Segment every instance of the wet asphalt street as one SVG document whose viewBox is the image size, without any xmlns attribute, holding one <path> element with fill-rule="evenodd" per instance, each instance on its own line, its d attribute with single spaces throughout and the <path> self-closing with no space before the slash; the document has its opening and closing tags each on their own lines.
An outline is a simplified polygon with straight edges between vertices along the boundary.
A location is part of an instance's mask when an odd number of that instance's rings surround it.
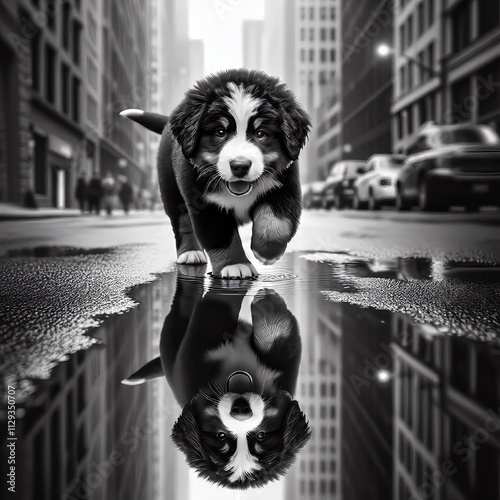
<svg viewBox="0 0 500 500">
<path fill-rule="evenodd" d="M 498 498 L 500 463 L 500 342 L 500 212 L 434 214 L 311 210 L 304 212 L 300 229 L 284 257 L 273 266 L 256 265 L 261 275 L 253 284 L 224 283 L 206 278 L 205 288 L 217 294 L 238 293 L 255 296 L 262 290 L 279 295 L 299 322 L 303 351 L 296 396 L 311 422 L 314 436 L 285 480 L 242 498 L 294 498 L 292 491 L 324 491 L 328 498 L 375 498 L 439 498 L 425 495 L 425 490 L 442 499 Z M 25 442 L 19 453 L 25 458 L 34 450 L 43 454 L 53 439 L 65 450 L 47 470 L 66 460 L 65 482 L 44 484 L 46 498 L 60 498 L 66 491 L 77 491 L 90 472 L 91 457 L 108 456 L 125 432 L 157 410 L 160 396 L 166 408 L 165 427 L 171 426 L 179 409 L 165 384 L 146 390 L 122 386 L 119 382 L 155 355 L 160 331 L 181 279 L 203 280 L 207 271 L 176 270 L 173 239 L 167 218 L 161 212 L 124 215 L 118 212 L 110 218 L 103 216 L 0 222 L 1 364 L 2 382 L 15 388 Z M 158 425 L 147 435 L 139 452 L 120 449 L 126 465 L 115 468 L 117 477 L 92 488 L 92 497 L 74 494 L 72 498 L 134 498 L 134 485 L 151 457 L 183 478 L 189 474 L 180 454 L 154 443 L 168 441 L 168 431 Z M 154 467 L 148 478 L 162 494 L 151 498 L 198 498 L 201 487 L 205 498 L 237 498 L 190 477 L 188 491 L 171 491 Z M 98 448 L 98 425 L 105 420 L 115 431 L 103 432 L 107 442 Z M 29 417 L 33 413 L 41 423 L 46 412 L 49 437 L 39 438 L 41 424 Z M 491 421 L 499 426 L 487 431 L 487 440 L 474 433 Z M 68 443 L 68 421 L 74 421 L 75 447 Z M 241 230 L 245 248 L 249 251 L 250 227 Z M 443 473 L 444 461 L 450 459 L 454 473 Z M 356 474 L 362 474 L 367 480 L 355 485 Z M 59 436 L 56 429 L 60 420 L 66 422 Z M 28 489 L 19 498 L 33 498 Z M 27 476 L 38 474 L 26 465 Z M 52 408 L 61 405 L 60 415 Z"/>
</svg>

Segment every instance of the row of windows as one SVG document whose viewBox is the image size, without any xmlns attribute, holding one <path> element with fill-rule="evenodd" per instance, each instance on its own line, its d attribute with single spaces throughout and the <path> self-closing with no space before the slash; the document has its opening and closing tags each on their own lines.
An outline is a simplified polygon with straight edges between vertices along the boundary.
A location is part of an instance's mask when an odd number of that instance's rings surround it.
<svg viewBox="0 0 500 500">
<path fill-rule="evenodd" d="M 320 384 L 320 393 L 321 397 L 327 397 L 327 393 L 329 392 L 331 397 L 335 397 L 336 393 L 336 384 L 334 383 L 326 384 L 328 383 L 324 382 Z M 308 396 L 314 397 L 316 390 L 316 384 L 312 382 L 309 385 L 309 392 Z M 302 385 L 302 391 L 303 395 L 306 395 L 306 385 L 304 382 Z M 329 385 L 329 391 L 327 390 Z"/>
<path fill-rule="evenodd" d="M 333 475 L 336 471 L 336 464 L 335 460 L 329 460 L 329 469 L 327 472 L 327 460 L 319 460 L 319 472 L 324 474 L 328 472 Z M 312 460 L 306 461 L 307 460 L 302 460 L 300 465 L 300 469 L 302 473 L 306 473 L 307 463 L 309 463 L 309 472 L 313 474 L 316 472 L 316 461 Z"/>
<path fill-rule="evenodd" d="M 473 42 L 475 33 L 479 37 L 484 36 L 492 30 L 500 27 L 500 2 L 496 1 L 481 1 L 465 0 L 458 3 L 451 14 L 452 40 L 452 49 L 454 53 L 458 53 L 468 47 Z M 477 12 L 473 12 L 475 4 L 477 7 Z"/>
<path fill-rule="evenodd" d="M 401 25 L 399 30 L 400 42 L 400 53 L 402 54 L 426 31 L 435 23 L 435 0 L 422 0 L 418 5 L 416 13 L 409 15 L 405 23 Z"/>
<path fill-rule="evenodd" d="M 320 408 L 320 418 L 323 420 L 327 419 L 328 414 L 328 410 L 327 406 L 322 405 Z M 310 419 L 314 419 L 315 417 L 315 406 L 311 405 L 309 409 L 309 413 L 308 415 Z M 336 417 L 336 408 L 333 406 L 330 407 L 329 418 L 331 419 L 335 419 Z"/>
<path fill-rule="evenodd" d="M 320 41 L 327 41 L 328 37 L 328 32 L 327 28 L 320 28 L 319 31 Z M 336 36 L 336 32 L 335 28 L 329 28 L 329 37 L 330 41 L 335 41 Z M 315 41 L 315 28 L 309 28 L 309 41 Z M 300 32 L 301 34 L 301 41 L 306 41 L 306 28 L 301 28 Z"/>
<path fill-rule="evenodd" d="M 328 493 L 332 495 L 336 493 L 336 483 L 333 479 L 328 482 L 325 480 L 319 480 L 319 492 L 321 495 L 325 495 Z M 314 495 L 316 492 L 316 480 L 309 480 L 309 494 Z M 301 494 L 304 495 L 307 493 L 306 488 L 307 484 L 305 480 L 301 480 L 301 487 L 300 485 Z M 328 485 L 328 491 L 326 490 Z"/>
<path fill-rule="evenodd" d="M 399 71 L 400 83 L 400 93 L 404 93 L 411 90 L 416 86 L 421 84 L 435 76 L 434 70 L 435 62 L 435 52 L 434 43 L 430 43 L 427 47 L 417 54 L 418 65 L 415 61 L 410 60 L 404 65 L 400 67 Z"/>
<path fill-rule="evenodd" d="M 317 8 L 312 5 L 309 9 L 309 20 L 315 20 L 316 10 L 319 10 L 319 20 L 326 20 L 328 15 L 330 20 L 335 20 L 336 16 L 335 9 L 333 6 L 328 8 L 324 6 Z M 301 20 L 306 20 L 306 7 L 301 7 Z"/>
<path fill-rule="evenodd" d="M 319 60 L 324 63 L 329 61 L 330 62 L 335 62 L 336 58 L 336 53 L 335 49 L 328 50 L 323 48 L 318 51 L 319 53 Z M 311 48 L 308 52 L 308 62 L 315 62 L 315 55 L 317 51 Z M 301 51 L 301 62 L 306 62 L 306 49 L 302 48 Z"/>
<path fill-rule="evenodd" d="M 336 135 L 332 137 L 318 148 L 318 157 L 321 158 L 338 147 L 339 143 L 339 139 L 338 135 Z"/>
<path fill-rule="evenodd" d="M 334 113 L 329 119 L 322 122 L 318 128 L 318 136 L 320 137 L 337 125 L 337 124 L 339 120 L 338 113 Z"/>
</svg>

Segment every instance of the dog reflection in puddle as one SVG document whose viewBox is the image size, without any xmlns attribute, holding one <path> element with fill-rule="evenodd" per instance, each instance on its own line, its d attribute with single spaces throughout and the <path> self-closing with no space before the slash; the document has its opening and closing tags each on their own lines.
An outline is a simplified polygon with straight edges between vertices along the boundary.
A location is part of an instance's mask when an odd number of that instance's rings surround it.
<svg viewBox="0 0 500 500">
<path fill-rule="evenodd" d="M 160 357 L 147 364 L 122 383 L 134 386 L 156 377 L 165 375 L 179 404 L 183 409 L 173 428 L 172 437 L 175 444 L 185 455 L 188 463 L 200 476 L 225 487 L 236 489 L 259 487 L 282 476 L 293 463 L 297 454 L 310 438 L 311 433 L 308 421 L 293 398 L 300 363 L 301 343 L 298 324 L 282 297 L 271 289 L 255 289 L 256 282 L 239 282 L 238 287 L 221 291 L 209 290 L 204 294 L 204 279 L 185 278 L 179 273 L 171 310 L 165 320 L 160 339 Z"/>
</svg>

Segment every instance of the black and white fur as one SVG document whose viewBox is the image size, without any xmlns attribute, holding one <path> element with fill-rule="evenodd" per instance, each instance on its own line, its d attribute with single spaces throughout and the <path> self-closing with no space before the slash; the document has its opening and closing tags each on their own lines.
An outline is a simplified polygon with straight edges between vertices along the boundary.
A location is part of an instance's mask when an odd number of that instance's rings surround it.
<svg viewBox="0 0 500 500">
<path fill-rule="evenodd" d="M 208 253 L 214 275 L 226 278 L 249 278 L 257 276 L 256 270 L 245 255 L 238 232 L 238 226 L 253 221 L 251 248 L 256 258 L 265 264 L 272 264 L 281 257 L 298 227 L 302 206 L 298 164 L 299 153 L 306 141 L 310 127 L 310 119 L 287 86 L 277 78 L 260 71 L 240 69 L 220 72 L 197 82 L 169 117 L 137 110 L 125 110 L 121 114 L 162 135 L 158 157 L 158 174 L 164 208 L 171 220 L 175 236 L 179 264 L 202 264 L 206 262 L 204 250 Z"/>
<path fill-rule="evenodd" d="M 259 487 L 282 476 L 293 463 L 297 454 L 310 437 L 310 429 L 306 418 L 293 398 L 300 361 L 301 345 L 298 324 L 281 297 L 271 289 L 253 290 L 249 286 L 243 290 L 228 289 L 223 293 L 210 290 L 204 294 L 203 281 L 178 277 L 176 291 L 171 310 L 164 323 L 160 344 L 160 357 L 150 362 L 126 380 L 125 384 L 134 385 L 164 374 L 183 410 L 172 431 L 172 438 L 179 449 L 185 454 L 188 464 L 196 470 L 200 476 L 225 487 L 236 489 Z M 253 387 L 243 385 L 240 389 L 226 386 L 228 379 L 238 370 L 247 373 L 253 378 Z M 237 401 L 246 403 L 248 413 L 243 417 L 232 414 Z"/>
</svg>

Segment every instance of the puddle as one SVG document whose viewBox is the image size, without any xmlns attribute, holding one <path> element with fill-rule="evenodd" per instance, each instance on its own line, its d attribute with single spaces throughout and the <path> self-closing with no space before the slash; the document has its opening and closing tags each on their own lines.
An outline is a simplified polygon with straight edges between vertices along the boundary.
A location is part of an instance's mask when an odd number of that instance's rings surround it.
<svg viewBox="0 0 500 500">
<path fill-rule="evenodd" d="M 55 351 L 58 360 L 46 380 L 36 382 L 38 389 L 17 406 L 18 454 L 24 458 L 18 467 L 20 498 L 186 499 L 239 498 L 308 499 L 499 498 L 498 470 L 500 465 L 500 306 L 500 267 L 469 262 L 438 261 L 422 258 L 382 259 L 366 258 L 346 253 L 308 253 L 289 254 L 253 282 L 213 280 L 203 272 L 182 269 L 160 275 L 154 282 L 132 288 L 129 300 L 138 306 L 104 320 L 91 331 L 96 345 L 76 353 L 50 335 L 34 350 L 35 337 L 18 344 L 12 359 L 19 362 L 29 352 L 29 365 Z M 234 371 L 241 363 L 240 369 L 252 374 L 252 388 L 276 405 L 263 417 L 274 440 L 260 444 L 252 433 L 249 449 L 265 466 L 251 476 L 256 485 L 262 478 L 279 476 L 277 482 L 263 485 L 263 489 L 239 491 L 221 488 L 195 475 L 185 463 L 185 453 L 204 475 L 219 481 L 230 481 L 223 452 L 205 453 L 222 442 L 200 433 L 198 442 L 185 409 L 176 434 L 178 451 L 169 436 L 183 410 L 196 394 L 196 412 L 207 410 L 227 378 L 225 370 Z M 276 417 L 290 407 L 286 394 L 272 391 L 277 376 L 308 419 L 311 435 L 309 441 L 299 413 L 295 413 L 295 443 L 288 441 L 289 456 L 282 465 L 288 473 L 276 469 L 276 457 L 287 437 Z M 16 378 L 19 385 L 32 382 L 8 371 L 14 365 L 7 360 L 4 366 L 5 382 Z M 31 456 L 43 461 L 45 470 L 31 466 Z M 220 473 L 212 476 L 205 463 L 211 463 Z M 252 363 L 256 355 L 262 362 L 258 371 Z M 235 450 L 232 442 L 222 441 L 228 450 Z M 214 433 L 209 421 L 202 432 Z M 184 435 L 192 436 L 189 444 L 181 442 Z"/>
</svg>

